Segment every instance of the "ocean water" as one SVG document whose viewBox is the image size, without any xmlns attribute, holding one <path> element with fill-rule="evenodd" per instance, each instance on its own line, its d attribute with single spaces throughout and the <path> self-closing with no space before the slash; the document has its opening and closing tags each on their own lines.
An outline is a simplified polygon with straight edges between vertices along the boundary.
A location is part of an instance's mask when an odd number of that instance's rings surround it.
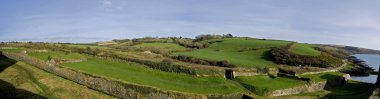
<svg viewBox="0 0 380 99">
<path fill-rule="evenodd" d="M 358 58 L 359 59 L 366 61 L 365 63 L 374 68 L 372 69 L 375 69 L 375 71 L 378 71 L 380 63 L 380 55 L 376 55 L 362 54 L 355 54 L 357 55 L 352 55 Z M 370 83 L 375 83 L 377 78 L 377 75 L 371 75 L 369 76 L 351 76 L 353 80 L 357 80 L 358 81 Z"/>
</svg>

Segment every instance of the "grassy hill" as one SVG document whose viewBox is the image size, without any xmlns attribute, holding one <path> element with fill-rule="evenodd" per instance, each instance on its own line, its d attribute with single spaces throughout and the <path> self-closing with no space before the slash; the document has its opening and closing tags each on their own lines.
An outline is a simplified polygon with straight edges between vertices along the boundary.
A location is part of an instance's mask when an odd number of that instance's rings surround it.
<svg viewBox="0 0 380 99">
<path fill-rule="evenodd" d="M 317 56 L 321 55 L 321 52 L 313 48 L 313 46 L 311 45 L 296 43 L 292 45 L 289 49 L 289 51 L 290 51 L 297 54 L 302 55 L 313 56 Z"/>
<path fill-rule="evenodd" d="M 207 48 L 196 50 L 195 51 L 183 52 L 174 53 L 173 55 L 185 55 L 203 59 L 212 60 L 225 60 L 231 63 L 240 67 L 259 67 L 257 66 L 264 67 L 273 67 L 277 65 L 270 59 L 269 52 L 270 51 L 272 47 L 281 47 L 291 43 L 291 42 L 287 41 L 265 40 L 252 39 L 238 38 L 230 38 L 226 39 L 217 39 L 223 42 L 218 43 L 214 43 L 212 44 Z"/>
<path fill-rule="evenodd" d="M 143 50 L 147 50 L 156 51 L 160 53 L 168 53 L 176 51 L 185 51 L 189 49 L 187 48 L 186 48 L 177 44 L 173 43 L 140 43 L 142 44 L 138 44 L 131 47 L 136 49 Z"/>
</svg>

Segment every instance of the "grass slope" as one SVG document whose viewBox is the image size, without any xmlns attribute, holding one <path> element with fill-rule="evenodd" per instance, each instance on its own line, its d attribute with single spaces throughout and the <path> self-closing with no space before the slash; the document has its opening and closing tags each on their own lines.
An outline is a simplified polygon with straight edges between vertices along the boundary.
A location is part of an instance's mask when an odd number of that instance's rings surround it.
<svg viewBox="0 0 380 99">
<path fill-rule="evenodd" d="M 172 54 L 174 55 L 185 55 L 210 60 L 225 60 L 231 63 L 241 67 L 258 67 L 256 66 L 265 67 L 272 67 L 277 65 L 271 60 L 269 51 L 270 51 L 272 47 L 276 47 L 285 46 L 291 42 L 285 41 L 265 40 L 261 40 L 251 39 L 247 40 L 243 38 L 230 38 L 228 39 L 220 39 L 224 41 L 220 43 L 215 43 L 211 45 L 211 46 L 207 48 L 194 51 L 186 52 L 180 52 Z"/>
<path fill-rule="evenodd" d="M 48 60 L 48 56 L 51 56 L 56 58 L 65 59 L 76 59 L 85 58 L 81 55 L 76 53 L 64 54 L 63 53 L 50 51 L 46 52 L 36 52 L 30 51 L 26 53 L 29 55 L 35 57 L 42 60 L 46 60 L 44 61 Z"/>
<path fill-rule="evenodd" d="M 340 77 L 345 74 L 338 72 L 328 72 L 326 73 L 311 74 L 299 75 L 299 77 L 310 78 L 310 80 L 315 82 L 324 81 L 328 79 L 332 79 L 338 77 Z"/>
<path fill-rule="evenodd" d="M 260 95 L 264 95 L 265 92 L 273 91 L 274 90 L 283 89 L 300 86 L 304 85 L 308 82 L 305 81 L 292 79 L 288 78 L 279 77 L 273 78 L 268 77 L 270 76 L 243 76 L 239 77 L 236 77 L 236 81 L 241 82 L 247 88 L 252 91 L 254 91 L 254 93 Z M 248 88 L 251 87 L 253 88 Z"/>
<path fill-rule="evenodd" d="M 110 49 L 110 48 L 102 46 L 93 45 L 85 44 L 63 44 L 68 46 L 71 47 L 83 48 L 87 48 L 88 47 L 94 49 Z"/>
<path fill-rule="evenodd" d="M 221 77 L 197 77 L 188 75 L 173 73 L 159 71 L 148 68 L 138 64 L 133 63 L 129 63 L 114 61 L 107 59 L 103 59 L 99 58 L 89 57 L 87 61 L 76 63 L 67 63 L 62 65 L 64 66 L 83 71 L 88 73 L 120 80 L 127 82 L 143 85 L 150 86 L 166 90 L 169 90 L 185 92 L 199 94 L 223 94 L 243 92 L 243 88 L 240 86 L 232 82 Z"/>
<path fill-rule="evenodd" d="M 184 51 L 188 49 L 184 47 L 174 43 L 140 43 L 142 44 L 135 45 L 132 47 L 139 48 L 155 48 L 164 50 L 173 51 Z"/>
<path fill-rule="evenodd" d="M 297 43 L 295 44 L 294 45 L 290 47 L 289 51 L 290 51 L 297 54 L 311 56 L 318 56 L 322 53 L 321 52 L 314 49 L 311 45 Z"/>
<path fill-rule="evenodd" d="M 62 78 L 39 69 L 29 65 L 22 62 L 18 62 L 14 64 L 9 64 L 9 62 L 13 60 L 7 59 L 0 59 L 0 67 L 4 70 L 0 70 L 0 86 L 8 86 L 4 89 L 3 87 L 0 88 L 1 93 L 9 93 L 14 94 L 13 98 L 17 97 L 22 98 L 38 98 L 45 97 L 50 99 L 63 98 L 61 97 L 72 99 L 109 99 L 114 97 L 109 96 L 97 91 L 95 91 L 84 86 Z"/>
<path fill-rule="evenodd" d="M 12 52 L 17 53 L 22 51 L 23 50 L 19 48 L 15 48 L 13 49 L 0 49 L 0 51 L 7 52 Z"/>
</svg>

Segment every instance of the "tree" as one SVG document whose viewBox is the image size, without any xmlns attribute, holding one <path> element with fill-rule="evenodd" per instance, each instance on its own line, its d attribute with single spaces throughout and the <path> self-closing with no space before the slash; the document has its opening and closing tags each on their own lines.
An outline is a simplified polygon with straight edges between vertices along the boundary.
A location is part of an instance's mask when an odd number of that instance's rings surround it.
<svg viewBox="0 0 380 99">
<path fill-rule="evenodd" d="M 225 38 L 232 38 L 233 36 L 233 35 L 229 33 L 225 35 Z"/>
<path fill-rule="evenodd" d="M 48 57 L 48 61 L 50 61 L 54 58 L 49 55 Z"/>
</svg>

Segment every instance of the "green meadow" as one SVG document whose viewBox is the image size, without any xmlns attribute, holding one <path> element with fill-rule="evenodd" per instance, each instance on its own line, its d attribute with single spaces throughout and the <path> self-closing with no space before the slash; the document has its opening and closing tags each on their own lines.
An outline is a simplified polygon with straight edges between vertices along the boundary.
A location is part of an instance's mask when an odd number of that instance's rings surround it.
<svg viewBox="0 0 380 99">
<path fill-rule="evenodd" d="M 45 52 L 35 52 L 31 51 L 26 53 L 29 55 L 35 57 L 42 60 L 46 60 L 44 61 L 48 60 L 49 55 L 50 56 L 54 58 L 67 59 L 77 59 L 84 58 L 84 56 L 76 53 L 65 54 L 61 52 L 55 52 L 51 51 Z"/>
<path fill-rule="evenodd" d="M 21 62 L 17 62 L 14 60 L 6 58 L 0 58 L 0 92 L 4 93 L 2 92 L 18 95 L 12 98 L 24 98 L 39 99 L 43 97 L 51 99 L 58 99 L 62 97 L 72 99 L 113 99 L 116 97 L 112 97 L 101 92 L 95 91 L 86 87 L 86 86 L 81 85 L 74 82 L 49 73 L 28 64 Z M 0 94 L 3 95 L 5 94 Z"/>
<path fill-rule="evenodd" d="M 318 56 L 322 53 L 321 52 L 314 49 L 311 45 L 296 43 L 297 44 L 292 45 L 289 50 L 290 51 L 297 54 L 311 56 Z"/>
<path fill-rule="evenodd" d="M 203 59 L 212 60 L 225 60 L 231 63 L 240 67 L 244 67 L 248 68 L 255 67 L 273 67 L 277 65 L 271 60 L 270 55 L 269 57 L 271 48 L 276 47 L 287 46 L 285 45 L 292 43 L 288 41 L 266 40 L 251 39 L 239 38 L 229 38 L 227 39 L 219 39 L 223 41 L 224 42 L 210 44 L 210 47 L 198 50 L 193 51 L 183 52 L 174 53 L 173 55 L 183 55 L 190 56 Z"/>
<path fill-rule="evenodd" d="M 154 48 L 170 51 L 183 51 L 188 50 L 188 49 L 184 47 L 174 43 L 141 43 L 143 44 L 139 44 L 132 46 L 135 48 Z"/>
<path fill-rule="evenodd" d="M 262 76 L 246 76 L 236 77 L 236 79 L 235 80 L 243 84 L 248 89 L 252 91 L 256 94 L 260 95 L 264 95 L 266 93 L 264 92 L 274 91 L 274 90 L 290 88 L 304 85 L 308 82 L 300 80 L 299 80 L 287 78 L 282 77 L 278 77 L 272 78 L 268 76 L 264 75 Z"/>
<path fill-rule="evenodd" d="M 89 48 L 96 49 L 110 49 L 110 48 L 102 46 L 100 46 L 89 44 L 64 44 L 70 47 L 84 48 L 88 48 L 87 47 Z"/>
<path fill-rule="evenodd" d="M 299 75 L 299 77 L 310 78 L 310 80 L 315 82 L 324 81 L 327 79 L 330 79 L 342 76 L 343 74 L 344 76 L 344 73 L 336 72 L 329 72 L 325 73 L 311 74 Z"/>
</svg>

